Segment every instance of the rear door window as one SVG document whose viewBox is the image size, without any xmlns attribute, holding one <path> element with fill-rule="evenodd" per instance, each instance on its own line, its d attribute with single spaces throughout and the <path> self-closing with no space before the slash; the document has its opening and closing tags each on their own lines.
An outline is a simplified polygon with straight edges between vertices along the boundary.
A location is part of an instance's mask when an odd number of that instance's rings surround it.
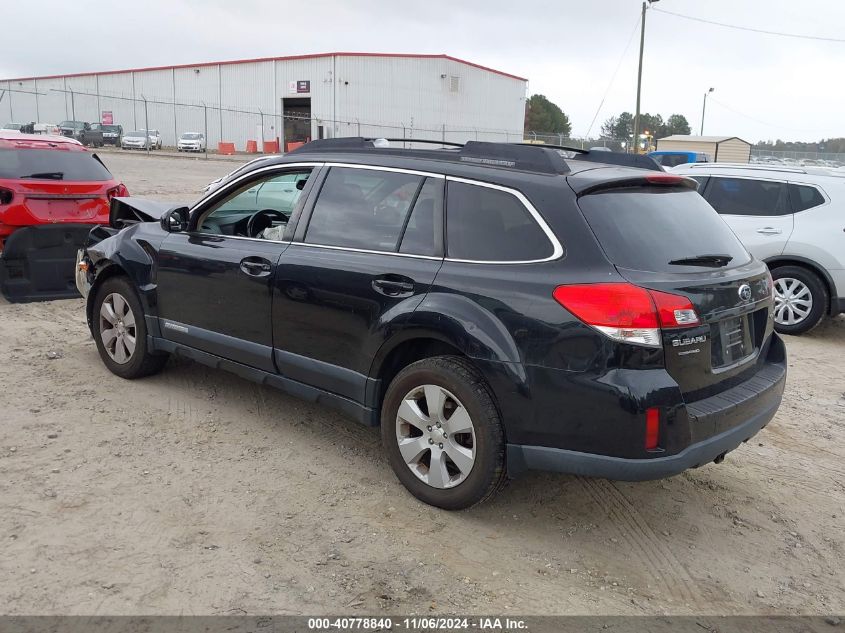
<svg viewBox="0 0 845 633">
<path fill-rule="evenodd" d="M 305 237 L 305 243 L 371 250 L 396 251 L 410 210 L 420 191 L 424 178 L 418 175 L 399 172 L 339 167 L 332 167 L 322 187 L 313 209 Z"/>
<path fill-rule="evenodd" d="M 788 189 L 790 201 L 794 212 L 802 211 L 825 203 L 825 198 L 817 188 L 807 185 L 789 184 Z"/>
<path fill-rule="evenodd" d="M 484 186 L 458 182 L 449 182 L 447 189 L 446 219 L 447 231 L 447 252 L 450 259 L 499 262 L 541 260 L 550 257 L 554 251 L 553 245 L 524 204 L 512 193 Z"/>
<path fill-rule="evenodd" d="M 0 178 L 15 179 L 82 181 L 106 181 L 113 177 L 102 163 L 89 152 L 76 150 L 44 149 L 0 149 Z"/>
<path fill-rule="evenodd" d="M 623 268 L 657 272 L 684 272 L 689 267 L 670 264 L 668 262 L 700 255 L 726 255 L 731 258 L 730 267 L 750 262 L 750 256 L 729 227 L 699 195 L 687 189 L 655 188 L 622 189 L 587 195 L 579 199 L 579 206 L 611 262 Z"/>
<path fill-rule="evenodd" d="M 745 178 L 712 177 L 706 193 L 707 200 L 718 213 L 726 215 L 767 216 L 787 215 L 791 212 L 787 196 L 786 186 L 783 182 Z"/>
</svg>

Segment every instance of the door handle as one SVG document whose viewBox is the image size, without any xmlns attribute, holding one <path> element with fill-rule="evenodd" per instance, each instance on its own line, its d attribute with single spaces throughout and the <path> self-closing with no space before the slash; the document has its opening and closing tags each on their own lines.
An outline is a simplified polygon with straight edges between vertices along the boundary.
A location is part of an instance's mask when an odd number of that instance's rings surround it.
<svg viewBox="0 0 845 633">
<path fill-rule="evenodd" d="M 756 233 L 767 235 L 774 235 L 782 233 L 782 229 L 771 227 L 766 227 L 757 229 Z"/>
<path fill-rule="evenodd" d="M 376 278 L 372 282 L 372 286 L 376 292 L 384 295 L 393 297 L 409 295 L 413 293 L 415 287 L 414 282 L 397 279 Z"/>
<path fill-rule="evenodd" d="M 240 261 L 240 269 L 244 274 L 255 277 L 263 277 L 269 275 L 272 269 L 271 261 L 258 257 L 247 257 Z"/>
</svg>

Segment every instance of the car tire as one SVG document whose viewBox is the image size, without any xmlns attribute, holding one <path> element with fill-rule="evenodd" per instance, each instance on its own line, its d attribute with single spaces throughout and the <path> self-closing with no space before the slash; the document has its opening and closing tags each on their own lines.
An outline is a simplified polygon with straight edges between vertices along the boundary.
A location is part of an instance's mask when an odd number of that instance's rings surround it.
<svg viewBox="0 0 845 633">
<path fill-rule="evenodd" d="M 504 433 L 500 415 L 489 387 L 476 368 L 465 359 L 455 356 L 441 356 L 418 361 L 402 369 L 391 382 L 385 395 L 381 415 L 381 437 L 390 464 L 399 481 L 418 499 L 428 504 L 448 510 L 464 509 L 486 500 L 499 490 L 504 483 L 506 474 Z M 438 469 L 432 470 L 432 459 L 437 459 Z"/>
<path fill-rule="evenodd" d="M 94 340 L 101 358 L 108 369 L 117 376 L 128 379 L 135 379 L 156 373 L 162 369 L 167 361 L 168 355 L 164 353 L 151 353 L 148 346 L 146 324 L 143 308 L 136 292 L 127 277 L 116 276 L 108 279 L 99 286 L 94 302 L 92 316 Z"/>
<path fill-rule="evenodd" d="M 775 298 L 775 329 L 778 333 L 796 335 L 807 333 L 820 324 L 826 314 L 829 298 L 825 283 L 814 273 L 800 266 L 784 266 L 775 268 L 771 271 L 774 282 Z"/>
</svg>

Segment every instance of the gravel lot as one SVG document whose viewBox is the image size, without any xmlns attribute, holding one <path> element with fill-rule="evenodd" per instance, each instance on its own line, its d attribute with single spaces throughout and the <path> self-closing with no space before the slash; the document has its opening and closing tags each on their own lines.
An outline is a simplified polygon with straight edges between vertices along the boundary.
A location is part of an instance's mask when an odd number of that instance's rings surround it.
<svg viewBox="0 0 845 633">
<path fill-rule="evenodd" d="M 421 505 L 404 491 L 383 459 L 378 434 L 325 409 L 184 360 L 172 360 L 160 375 L 135 382 L 122 381 L 105 370 L 86 329 L 82 299 L 21 305 L 0 304 L 0 545 L 0 606 L 9 614 L 474 613 L 567 614 L 804 614 L 845 612 L 845 443 L 845 318 L 828 321 L 808 336 L 788 339 L 790 373 L 784 404 L 767 429 L 724 461 L 663 481 L 632 484 L 534 473 L 514 481 L 492 502 L 467 512 L 447 513 Z M 106 152 L 103 159 L 134 195 L 190 201 L 205 183 L 235 167 L 233 163 Z"/>
</svg>

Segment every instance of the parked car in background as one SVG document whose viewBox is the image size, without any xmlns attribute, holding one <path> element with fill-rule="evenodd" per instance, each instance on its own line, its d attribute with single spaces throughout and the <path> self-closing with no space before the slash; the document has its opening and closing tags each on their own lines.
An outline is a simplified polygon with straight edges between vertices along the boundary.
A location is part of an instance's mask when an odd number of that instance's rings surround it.
<svg viewBox="0 0 845 633">
<path fill-rule="evenodd" d="M 20 123 L 9 122 L 3 125 L 2 130 L 7 131 L 20 131 L 24 124 Z"/>
<path fill-rule="evenodd" d="M 108 223 L 110 202 L 113 197 L 129 195 L 126 187 L 115 179 L 97 156 L 85 149 L 80 142 L 63 136 L 22 134 L 17 132 L 0 131 L 0 254 L 0 291 L 10 301 L 75 297 L 74 270 L 76 251 L 82 244 L 92 225 Z"/>
<path fill-rule="evenodd" d="M 661 166 L 668 169 L 678 165 L 689 163 L 701 163 L 712 162 L 712 158 L 707 154 L 702 152 L 686 151 L 666 150 L 664 151 L 652 151 L 647 154 Z"/>
<path fill-rule="evenodd" d="M 66 120 L 59 123 L 58 127 L 61 135 L 72 138 L 87 146 L 100 147 L 104 145 L 104 139 L 102 130 L 98 128 L 92 128 L 91 124 L 87 122 Z"/>
<path fill-rule="evenodd" d="M 34 128 L 34 133 L 37 134 L 62 135 L 61 134 L 58 127 L 56 124 L 46 123 L 35 123 Z"/>
<path fill-rule="evenodd" d="M 121 143 L 121 149 L 144 149 L 151 148 L 151 140 L 146 130 L 128 131 L 122 136 Z"/>
<path fill-rule="evenodd" d="M 699 182 L 699 191 L 735 232 L 751 253 L 768 264 L 774 278 L 776 330 L 787 334 L 802 334 L 812 329 L 826 316 L 845 312 L 845 175 L 825 168 L 794 168 L 763 165 L 710 163 L 682 165 L 672 169 L 672 173 L 691 177 Z"/>
<path fill-rule="evenodd" d="M 146 131 L 150 139 L 150 144 L 152 149 L 162 149 L 162 139 L 159 131 L 154 129 L 146 130 Z"/>
<path fill-rule="evenodd" d="M 379 425 L 387 459 L 401 483 L 421 501 L 446 509 L 464 509 L 493 495 L 510 473 L 532 468 L 627 480 L 661 478 L 721 459 L 768 424 L 780 404 L 786 376 L 786 346 L 773 330 L 771 278 L 765 265 L 751 255 L 695 190 L 695 182 L 659 169 L 634 169 L 641 156 L 579 150 L 571 160 L 544 146 L 473 142 L 446 149 L 406 149 L 346 138 L 315 141 L 290 153 L 253 162 L 189 207 L 134 199 L 115 200 L 110 227 L 95 230 L 81 254 L 77 285 L 86 297 L 86 318 L 102 361 L 113 374 L 130 380 L 159 371 L 172 352 L 333 407 L 368 425 Z"/>
<path fill-rule="evenodd" d="M 206 150 L 206 143 L 204 134 L 195 132 L 187 132 L 185 133 L 181 134 L 177 142 L 177 151 L 187 151 L 202 152 Z"/>
<path fill-rule="evenodd" d="M 103 131 L 104 143 L 120 147 L 123 134 L 123 129 L 121 125 L 111 124 L 102 124 L 101 126 Z"/>
</svg>

